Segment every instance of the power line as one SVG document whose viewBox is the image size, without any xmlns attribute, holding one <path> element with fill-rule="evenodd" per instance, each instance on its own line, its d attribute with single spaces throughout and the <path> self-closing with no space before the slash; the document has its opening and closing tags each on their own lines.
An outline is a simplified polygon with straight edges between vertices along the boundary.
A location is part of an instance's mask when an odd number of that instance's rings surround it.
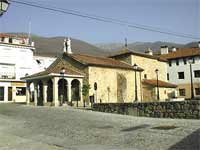
<svg viewBox="0 0 200 150">
<path fill-rule="evenodd" d="M 199 37 L 194 37 L 193 35 L 187 34 L 178 33 L 170 31 L 166 31 L 159 29 L 154 28 L 156 27 L 145 26 L 147 25 L 133 24 L 131 23 L 126 21 L 115 19 L 101 16 L 93 15 L 85 13 L 79 12 L 81 11 L 70 10 L 47 6 L 42 6 L 41 4 L 26 2 L 24 1 L 10 0 L 11 2 L 23 5 L 25 5 L 33 7 L 47 10 L 51 11 L 58 12 L 66 14 L 80 17 L 85 18 L 92 19 L 90 20 L 95 20 L 108 23 L 116 24 L 129 27 L 130 28 L 134 28 L 147 31 L 155 32 L 163 34 L 165 34 L 178 37 L 187 38 L 191 39 L 198 40 L 200 39 Z"/>
<path fill-rule="evenodd" d="M 113 21 L 116 23 L 118 23 L 120 25 L 124 25 L 129 26 L 127 25 L 131 25 L 135 24 L 133 25 L 138 26 L 146 28 L 153 30 L 161 30 L 161 31 L 165 30 L 165 32 L 177 34 L 181 34 L 181 35 L 193 37 L 195 35 L 188 34 L 178 33 L 173 31 L 167 30 L 166 32 L 166 29 L 156 27 L 150 26 L 139 24 L 132 22 L 130 22 L 126 21 L 113 18 L 105 17 L 92 14 L 84 13 L 76 10 L 68 9 L 59 8 L 54 6 L 51 6 L 47 4 L 46 6 L 50 7 L 51 8 L 62 10 L 70 12 L 78 13 L 79 14 L 83 14 L 87 16 L 91 16 L 94 17 L 108 20 Z M 41 5 L 41 3 L 38 3 L 34 2 L 34 4 Z"/>
</svg>

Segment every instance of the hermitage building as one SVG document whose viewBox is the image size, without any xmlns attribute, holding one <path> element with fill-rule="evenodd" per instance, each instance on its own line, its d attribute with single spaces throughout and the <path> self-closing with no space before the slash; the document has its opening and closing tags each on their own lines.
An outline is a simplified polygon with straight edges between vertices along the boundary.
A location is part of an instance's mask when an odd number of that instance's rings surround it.
<svg viewBox="0 0 200 150">
<path fill-rule="evenodd" d="M 63 49 L 63 54 L 56 58 L 38 56 L 34 55 L 34 43 L 31 43 L 27 37 L 13 37 L 9 35 L 1 35 L 0 52 L 1 50 L 0 67 L 0 102 L 25 102 L 30 105 L 42 106 L 46 105 L 51 106 L 69 105 L 74 106 L 90 106 L 94 103 L 124 103 L 137 102 L 160 101 L 167 101 L 173 98 L 176 98 L 176 89 L 177 85 L 168 82 L 167 77 L 167 60 L 154 56 L 151 50 L 149 49 L 144 53 L 135 52 L 131 51 L 127 48 L 107 57 L 100 57 L 74 53 L 71 47 L 71 41 L 69 38 L 64 40 Z M 83 88 L 85 85 L 89 85 L 89 91 L 87 96 L 83 95 Z"/>
</svg>

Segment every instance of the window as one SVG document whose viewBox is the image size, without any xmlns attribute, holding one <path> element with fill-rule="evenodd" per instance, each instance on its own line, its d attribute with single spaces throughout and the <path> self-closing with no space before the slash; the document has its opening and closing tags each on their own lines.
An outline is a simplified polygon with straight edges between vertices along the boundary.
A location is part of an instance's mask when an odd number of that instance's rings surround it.
<svg viewBox="0 0 200 150">
<path fill-rule="evenodd" d="M 185 92 L 186 94 L 185 89 L 179 89 L 179 95 L 181 96 L 185 96 Z"/>
<path fill-rule="evenodd" d="M 94 89 L 96 92 L 97 88 L 97 83 L 95 81 L 94 85 Z"/>
<path fill-rule="evenodd" d="M 179 64 L 179 60 L 177 58 L 176 63 L 177 67 Z"/>
<path fill-rule="evenodd" d="M 147 74 L 144 74 L 144 79 L 147 79 Z"/>
<path fill-rule="evenodd" d="M 187 64 L 187 60 L 188 59 L 184 58 L 183 59 L 184 64 Z"/>
<path fill-rule="evenodd" d="M 169 80 L 169 73 L 167 73 L 167 80 Z"/>
<path fill-rule="evenodd" d="M 2 37 L 1 40 L 1 42 L 4 42 L 4 39 L 6 38 Z"/>
<path fill-rule="evenodd" d="M 172 64 L 172 61 L 170 59 L 169 61 L 169 65 L 171 68 Z"/>
<path fill-rule="evenodd" d="M 13 43 L 13 39 L 11 38 L 9 38 L 9 43 Z"/>
<path fill-rule="evenodd" d="M 195 78 L 200 78 L 200 70 L 195 70 L 194 73 Z"/>
<path fill-rule="evenodd" d="M 178 79 L 184 79 L 184 72 L 178 72 Z"/>
<path fill-rule="evenodd" d="M 24 87 L 17 87 L 16 90 L 16 95 L 18 96 L 22 96 L 26 95 L 26 88 Z"/>
<path fill-rule="evenodd" d="M 200 88 L 195 88 L 195 93 L 196 95 L 200 95 Z"/>
<path fill-rule="evenodd" d="M 4 101 L 4 87 L 0 87 L 0 101 Z"/>
<path fill-rule="evenodd" d="M 8 79 L 8 76 L 6 75 L 2 75 L 1 78 L 4 79 Z"/>
<path fill-rule="evenodd" d="M 193 57 L 193 65 L 195 62 L 195 57 Z"/>
</svg>

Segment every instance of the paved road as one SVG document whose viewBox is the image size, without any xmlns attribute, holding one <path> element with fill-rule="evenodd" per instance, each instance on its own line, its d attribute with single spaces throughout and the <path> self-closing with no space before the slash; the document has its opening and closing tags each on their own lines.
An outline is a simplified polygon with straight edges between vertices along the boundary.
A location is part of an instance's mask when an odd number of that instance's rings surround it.
<svg viewBox="0 0 200 150">
<path fill-rule="evenodd" d="M 0 104 L 0 150 L 65 150 L 63 149 L 72 150 L 141 150 L 163 150 L 167 149 L 196 150 L 200 149 L 199 142 L 200 144 L 200 120 L 189 120 L 167 119 L 155 119 L 151 118 L 126 116 L 81 110 L 70 108 L 39 107 L 11 104 Z M 167 130 L 152 129 L 159 126 L 176 127 L 178 128 Z"/>
</svg>

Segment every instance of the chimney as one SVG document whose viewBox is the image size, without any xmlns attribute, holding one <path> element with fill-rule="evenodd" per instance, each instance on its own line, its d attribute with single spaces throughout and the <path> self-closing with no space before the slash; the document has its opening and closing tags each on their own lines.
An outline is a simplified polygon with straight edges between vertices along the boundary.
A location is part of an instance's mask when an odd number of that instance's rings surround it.
<svg viewBox="0 0 200 150">
<path fill-rule="evenodd" d="M 153 52 L 149 47 L 145 52 L 146 54 L 151 55 L 153 56 Z"/>
<path fill-rule="evenodd" d="M 200 40 L 198 43 L 198 48 L 200 48 Z"/>
<path fill-rule="evenodd" d="M 161 50 L 161 55 L 164 54 L 168 54 L 169 52 L 168 46 L 161 46 L 160 52 Z"/>
<path fill-rule="evenodd" d="M 35 45 L 35 43 L 33 42 L 31 42 L 31 46 L 34 47 Z"/>
<path fill-rule="evenodd" d="M 69 38 L 65 39 L 64 40 L 64 45 L 63 52 L 66 53 L 67 51 L 68 54 L 72 54 L 71 45 L 71 39 Z"/>
<path fill-rule="evenodd" d="M 64 39 L 63 48 L 63 52 L 66 53 L 67 45 L 67 39 Z"/>
<path fill-rule="evenodd" d="M 172 52 L 176 52 L 177 48 L 176 47 L 172 47 Z"/>
</svg>

